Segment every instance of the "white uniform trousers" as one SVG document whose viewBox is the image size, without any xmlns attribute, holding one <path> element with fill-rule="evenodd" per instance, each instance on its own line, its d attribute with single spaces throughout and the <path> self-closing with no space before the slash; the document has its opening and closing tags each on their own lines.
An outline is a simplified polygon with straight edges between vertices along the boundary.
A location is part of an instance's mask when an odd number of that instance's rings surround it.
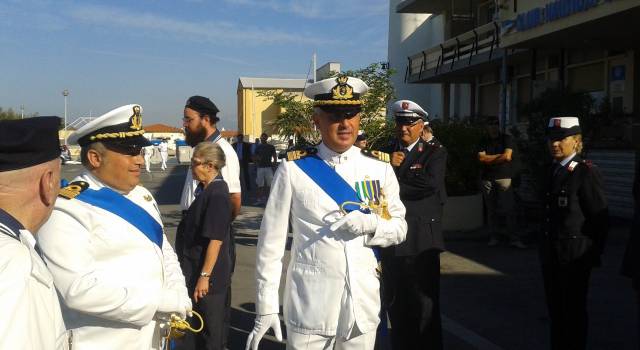
<svg viewBox="0 0 640 350">
<path fill-rule="evenodd" d="M 162 170 L 166 170 L 167 168 L 167 164 L 166 164 L 168 157 L 168 153 L 166 152 L 160 152 L 162 163 L 161 168 Z"/>
<path fill-rule="evenodd" d="M 287 350 L 358 350 L 373 350 L 374 348 L 376 337 L 376 330 L 370 332 L 358 335 L 349 339 L 345 339 L 341 337 L 333 336 L 328 336 L 308 334 L 304 334 L 291 331 L 287 331 Z"/>
</svg>

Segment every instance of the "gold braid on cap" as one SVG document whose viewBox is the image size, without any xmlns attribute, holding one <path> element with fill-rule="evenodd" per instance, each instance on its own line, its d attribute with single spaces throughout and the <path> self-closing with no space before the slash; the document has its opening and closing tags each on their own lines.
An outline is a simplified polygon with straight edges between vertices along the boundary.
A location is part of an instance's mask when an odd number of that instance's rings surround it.
<svg viewBox="0 0 640 350">
<path fill-rule="evenodd" d="M 136 131 L 119 132 L 107 133 L 97 134 L 95 135 L 90 137 L 90 140 L 93 141 L 107 139 L 112 139 L 125 138 L 143 135 L 145 132 L 145 130 L 140 130 Z"/>
<path fill-rule="evenodd" d="M 364 102 L 361 100 L 316 100 L 318 101 L 314 101 L 313 106 L 330 105 L 360 105 Z"/>
</svg>

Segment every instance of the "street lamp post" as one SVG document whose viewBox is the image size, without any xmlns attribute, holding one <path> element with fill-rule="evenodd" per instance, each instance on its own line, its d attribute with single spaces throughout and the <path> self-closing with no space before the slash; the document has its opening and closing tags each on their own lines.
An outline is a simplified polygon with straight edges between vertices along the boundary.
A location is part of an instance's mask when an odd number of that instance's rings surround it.
<svg viewBox="0 0 640 350">
<path fill-rule="evenodd" d="M 69 94 L 69 92 L 66 88 L 62 93 L 64 97 L 64 144 L 67 145 L 67 98 Z"/>
<path fill-rule="evenodd" d="M 21 119 L 24 119 L 24 105 L 22 105 L 20 106 L 21 112 Z"/>
</svg>

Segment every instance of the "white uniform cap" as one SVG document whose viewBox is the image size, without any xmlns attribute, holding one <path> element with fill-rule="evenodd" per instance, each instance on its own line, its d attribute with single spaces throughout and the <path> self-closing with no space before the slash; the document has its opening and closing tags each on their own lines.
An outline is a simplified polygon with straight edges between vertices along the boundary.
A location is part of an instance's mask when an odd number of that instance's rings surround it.
<svg viewBox="0 0 640 350">
<path fill-rule="evenodd" d="M 142 107 L 137 104 L 131 104 L 117 108 L 106 113 L 86 124 L 70 135 L 68 139 L 68 143 L 73 144 L 78 144 L 82 146 L 95 142 L 108 142 L 140 146 L 147 146 L 151 143 L 143 136 L 145 132 L 142 127 Z"/>
<path fill-rule="evenodd" d="M 394 103 L 391 108 L 392 113 L 396 117 L 419 118 L 427 122 L 428 113 L 420 106 L 416 103 L 412 101 L 408 100 L 399 100 Z"/>
<path fill-rule="evenodd" d="M 548 128 L 562 128 L 566 129 L 577 126 L 580 126 L 578 117 L 554 117 L 549 120 Z"/>
<path fill-rule="evenodd" d="M 304 95 L 309 98 L 314 100 L 314 106 L 330 106 L 335 107 L 358 106 L 362 104 L 362 97 L 369 89 L 365 82 L 357 78 L 345 76 L 340 76 L 326 79 L 311 84 L 306 87 L 304 91 Z"/>
<path fill-rule="evenodd" d="M 582 133 L 580 128 L 579 119 L 576 117 L 554 117 L 549 120 L 548 129 L 548 138 L 552 140 L 560 140 L 566 137 Z"/>
</svg>

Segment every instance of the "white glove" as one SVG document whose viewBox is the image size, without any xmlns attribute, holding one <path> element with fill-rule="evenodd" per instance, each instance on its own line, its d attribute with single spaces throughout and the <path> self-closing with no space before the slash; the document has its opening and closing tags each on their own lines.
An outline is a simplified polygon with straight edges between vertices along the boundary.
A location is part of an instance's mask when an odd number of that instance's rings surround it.
<svg viewBox="0 0 640 350">
<path fill-rule="evenodd" d="M 175 314 L 184 319 L 191 310 L 191 302 L 189 299 L 185 299 L 181 294 L 180 291 L 169 289 L 163 289 L 161 295 L 160 300 L 157 311 L 160 312 L 170 314 Z"/>
<path fill-rule="evenodd" d="M 362 235 L 375 233 L 378 223 L 378 216 L 375 214 L 365 214 L 355 209 L 331 225 L 330 230 L 335 233 L 338 230 L 342 230 L 357 236 Z"/>
<path fill-rule="evenodd" d="M 247 341 L 246 345 L 245 350 L 257 350 L 260 341 L 266 332 L 271 328 L 273 328 L 277 341 L 282 341 L 282 334 L 278 314 L 268 314 L 266 315 L 257 315 L 255 320 L 255 324 L 253 329 L 249 335 Z"/>
</svg>

